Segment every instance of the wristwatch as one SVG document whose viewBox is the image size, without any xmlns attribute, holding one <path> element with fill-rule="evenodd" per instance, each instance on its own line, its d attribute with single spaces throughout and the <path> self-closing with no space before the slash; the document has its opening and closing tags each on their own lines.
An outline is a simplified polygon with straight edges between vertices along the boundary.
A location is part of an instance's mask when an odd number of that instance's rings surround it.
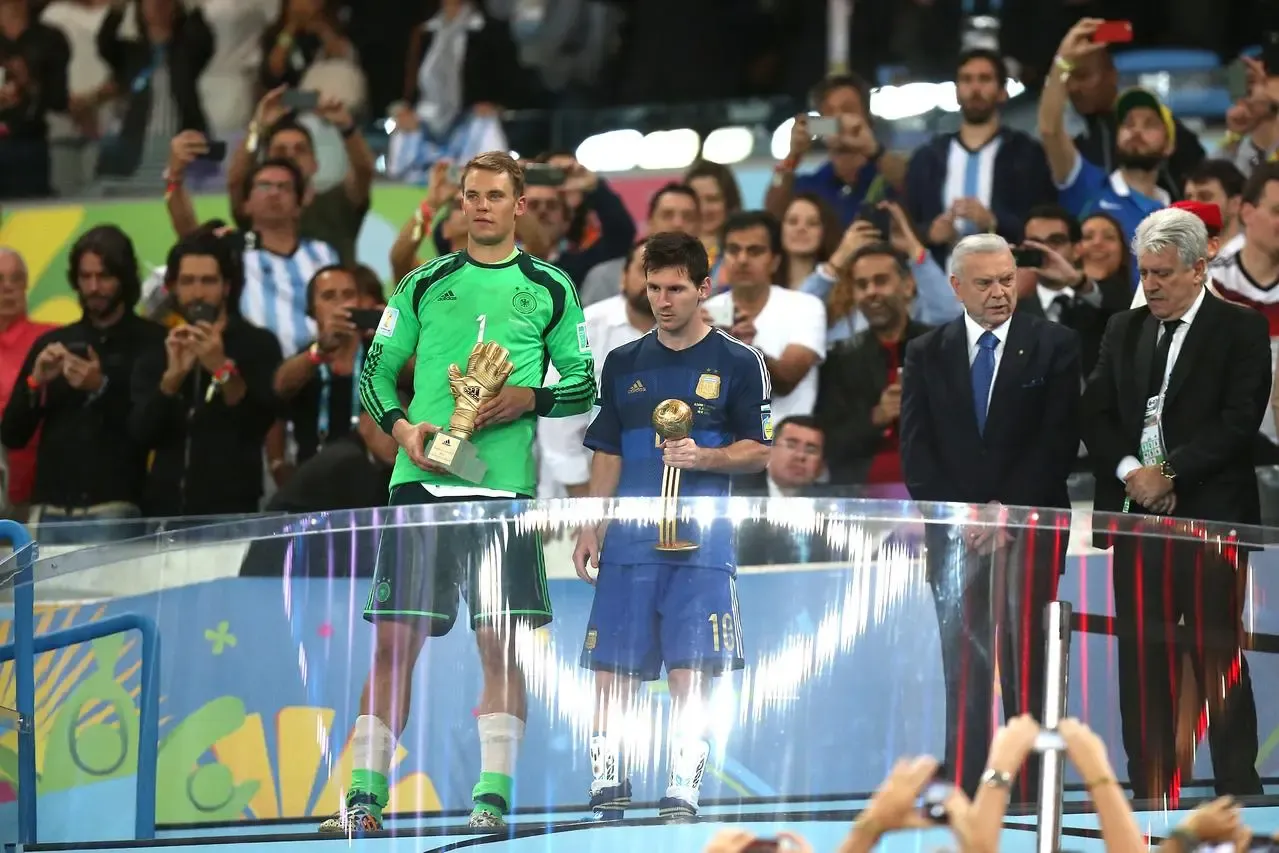
<svg viewBox="0 0 1279 853">
<path fill-rule="evenodd" d="M 1013 782 L 1013 774 L 991 768 L 984 771 L 980 779 L 980 785 L 1006 789 L 1011 789 Z"/>
<path fill-rule="evenodd" d="M 1160 465 L 1160 474 L 1170 480 L 1175 479 L 1176 475 L 1175 471 L 1168 461 L 1163 461 Z"/>
</svg>

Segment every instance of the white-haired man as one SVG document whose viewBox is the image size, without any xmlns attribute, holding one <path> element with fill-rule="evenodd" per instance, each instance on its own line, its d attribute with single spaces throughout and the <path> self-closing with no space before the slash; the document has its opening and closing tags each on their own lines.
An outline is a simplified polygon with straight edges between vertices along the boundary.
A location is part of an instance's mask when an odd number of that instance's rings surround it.
<svg viewBox="0 0 1279 853">
<path fill-rule="evenodd" d="M 990 740 L 993 667 L 998 659 L 1006 716 L 1029 713 L 1039 719 L 1043 694 L 1043 606 L 1054 597 L 1066 550 L 1059 545 L 1068 523 L 1069 500 L 1066 483 L 1079 447 L 1078 409 L 1082 351 L 1076 331 L 1024 311 L 1013 313 L 1017 302 L 1016 265 L 1007 242 L 995 234 L 978 234 L 959 240 L 951 254 L 951 284 L 964 308 L 964 315 L 910 341 L 906 349 L 901 408 L 901 457 L 907 486 L 913 499 L 984 506 L 983 513 L 998 518 L 1000 505 L 1057 508 L 1061 513 L 1043 513 L 1036 527 L 1000 532 L 988 526 L 960 527 L 950 522 L 927 525 L 927 574 L 937 610 L 947 693 L 946 765 L 970 794 L 982 783 L 1008 788 L 1016 801 L 1034 801 L 1037 773 L 1032 765 L 1019 778 L 986 769 L 983 744 Z M 994 647 L 995 612 L 1002 612 L 999 650 Z M 996 588 L 1008 597 L 1000 604 L 992 596 Z"/>
<path fill-rule="evenodd" d="M 1254 442 L 1271 394 L 1271 369 L 1267 322 L 1259 312 L 1207 296 L 1208 234 L 1203 221 L 1185 210 L 1167 209 L 1151 214 L 1137 226 L 1132 247 L 1147 305 L 1113 316 L 1103 339 L 1099 360 L 1083 395 L 1084 439 L 1096 469 L 1096 512 L 1168 515 L 1233 524 L 1259 524 L 1260 509 L 1253 457 Z M 1175 684 L 1167 662 L 1177 659 L 1176 624 L 1183 619 L 1188 633 L 1200 639 L 1189 650 L 1200 683 L 1224 687 L 1210 691 L 1211 739 L 1230 738 L 1231 749 L 1212 749 L 1216 792 L 1245 796 L 1263 792 L 1255 766 L 1258 748 L 1257 719 L 1247 662 L 1238 649 L 1241 577 L 1246 568 L 1246 549 L 1224 548 L 1213 530 L 1204 544 L 1196 538 L 1175 539 L 1163 527 L 1146 536 L 1109 534 L 1109 522 L 1095 521 L 1095 546 L 1113 548 L 1115 616 L 1129 629 L 1143 628 L 1140 634 L 1121 631 L 1118 639 L 1121 729 L 1135 798 L 1162 798 L 1172 791 L 1175 772 Z M 1136 521 L 1119 525 L 1119 531 L 1139 529 Z"/>
</svg>

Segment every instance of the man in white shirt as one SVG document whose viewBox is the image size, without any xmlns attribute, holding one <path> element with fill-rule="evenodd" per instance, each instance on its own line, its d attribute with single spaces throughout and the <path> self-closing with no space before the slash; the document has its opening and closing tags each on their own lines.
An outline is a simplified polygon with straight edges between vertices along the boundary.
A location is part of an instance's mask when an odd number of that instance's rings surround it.
<svg viewBox="0 0 1279 853">
<path fill-rule="evenodd" d="M 825 305 L 814 296 L 774 285 L 782 256 L 780 226 L 775 218 L 763 211 L 746 211 L 731 215 L 724 225 L 722 238 L 723 274 L 730 290 L 705 302 L 713 324 L 725 328 L 736 338 L 763 352 L 773 385 L 772 414 L 777 423 L 790 415 L 807 415 L 813 412 L 818 388 L 818 368 L 826 351 L 827 323 Z"/>
<path fill-rule="evenodd" d="M 634 244 L 626 257 L 621 277 L 620 293 L 585 307 L 584 312 L 587 335 L 594 359 L 597 385 L 600 380 L 604 362 L 611 351 L 644 335 L 653 328 L 654 320 L 647 294 L 647 283 L 643 269 L 643 241 Z M 539 418 L 536 443 L 539 460 L 538 498 L 585 497 L 589 492 L 589 474 L 592 452 L 582 444 L 592 414 L 555 419 Z M 549 367 L 548 382 L 558 381 L 557 371 Z"/>
</svg>

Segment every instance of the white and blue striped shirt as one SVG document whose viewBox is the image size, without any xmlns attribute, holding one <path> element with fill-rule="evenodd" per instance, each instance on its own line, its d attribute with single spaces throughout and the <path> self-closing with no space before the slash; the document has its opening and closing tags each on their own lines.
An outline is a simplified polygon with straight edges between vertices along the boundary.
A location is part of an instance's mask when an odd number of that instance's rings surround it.
<svg viewBox="0 0 1279 853">
<path fill-rule="evenodd" d="M 241 314 L 246 320 L 270 331 L 277 337 L 286 358 L 298 352 L 315 339 L 316 324 L 307 314 L 307 284 L 318 270 L 340 262 L 337 251 L 325 242 L 303 238 L 292 256 L 284 257 L 263 249 L 246 250 L 243 257 L 244 273 L 244 287 L 240 301 Z"/>
</svg>

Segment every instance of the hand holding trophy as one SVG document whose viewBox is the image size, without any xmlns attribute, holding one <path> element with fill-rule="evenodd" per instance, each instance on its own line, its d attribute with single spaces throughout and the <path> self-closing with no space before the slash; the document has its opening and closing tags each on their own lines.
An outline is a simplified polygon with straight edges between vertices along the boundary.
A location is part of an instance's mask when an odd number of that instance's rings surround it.
<svg viewBox="0 0 1279 853">
<path fill-rule="evenodd" d="M 449 366 L 448 373 L 450 389 L 455 401 L 455 410 L 449 421 L 447 429 L 436 434 L 428 447 L 427 459 L 467 482 L 480 483 L 488 467 L 479 457 L 475 447 L 469 440 L 475 431 L 476 416 L 484 402 L 498 395 L 514 370 L 514 365 L 509 360 L 509 351 L 495 342 L 477 342 L 468 358 L 465 375 L 455 364 Z"/>
<path fill-rule="evenodd" d="M 657 550 L 667 552 L 679 552 L 698 550 L 698 544 L 680 540 L 677 535 L 678 500 L 681 470 L 664 464 L 663 469 Z M 668 399 L 658 404 L 652 415 L 652 425 L 662 440 L 676 440 L 686 438 L 691 434 L 693 422 L 693 411 L 687 403 L 677 399 Z"/>
</svg>

